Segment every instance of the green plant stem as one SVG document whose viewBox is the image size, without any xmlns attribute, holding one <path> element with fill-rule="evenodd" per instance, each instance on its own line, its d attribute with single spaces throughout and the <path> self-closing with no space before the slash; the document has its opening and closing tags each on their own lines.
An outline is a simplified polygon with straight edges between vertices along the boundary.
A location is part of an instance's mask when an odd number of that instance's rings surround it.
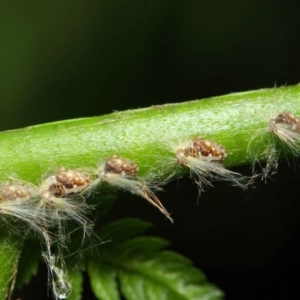
<svg viewBox="0 0 300 300">
<path fill-rule="evenodd" d="M 285 87 L 231 94 L 223 96 L 177 104 L 169 104 L 147 108 L 114 113 L 104 116 L 63 121 L 28 127 L 23 129 L 3 132 L 0 135 L 0 153 L 1 161 L 0 176 L 4 181 L 9 175 L 38 184 L 41 180 L 42 175 L 60 166 L 75 167 L 92 167 L 114 154 L 134 160 L 140 166 L 140 175 L 156 174 L 162 181 L 174 171 L 172 165 L 163 164 L 163 157 L 173 156 L 167 150 L 163 143 L 174 140 L 179 141 L 186 141 L 193 137 L 202 136 L 211 138 L 227 150 L 228 156 L 225 162 L 227 166 L 250 164 L 253 160 L 246 151 L 250 140 L 258 130 L 267 127 L 269 117 L 273 116 L 287 109 L 295 114 L 300 114 L 300 85 Z M 2 239 L 0 246 L 0 254 L 4 251 L 10 265 L 5 271 L 0 266 L 1 280 L 3 284 L 11 277 L 11 272 L 18 256 L 15 252 L 15 239 L 11 240 L 10 247 L 7 239 Z M 263 138 L 258 146 L 257 151 L 263 152 L 265 146 Z M 0 292 L 0 298 L 4 299 L 4 293 Z M 6 290 L 3 285 L 1 291 Z"/>
<path fill-rule="evenodd" d="M 220 144 L 224 146 L 228 153 L 226 165 L 231 166 L 251 163 L 251 159 L 246 152 L 250 138 L 260 129 L 266 127 L 269 117 L 284 110 L 289 110 L 295 114 L 300 113 L 300 86 L 292 86 L 239 93 L 176 104 L 169 104 L 142 109 L 124 111 L 98 117 L 62 121 L 29 127 L 23 129 L 3 132 L 0 135 L 0 151 L 1 163 L 0 176 L 4 179 L 9 175 L 15 174 L 20 178 L 38 183 L 43 173 L 62 165 L 73 167 L 92 166 L 114 154 L 116 154 L 133 159 L 139 164 L 142 174 L 148 173 L 149 169 L 156 165 L 158 157 L 167 154 L 162 142 L 175 139 L 182 141 L 201 135 L 210 137 Z"/>
</svg>

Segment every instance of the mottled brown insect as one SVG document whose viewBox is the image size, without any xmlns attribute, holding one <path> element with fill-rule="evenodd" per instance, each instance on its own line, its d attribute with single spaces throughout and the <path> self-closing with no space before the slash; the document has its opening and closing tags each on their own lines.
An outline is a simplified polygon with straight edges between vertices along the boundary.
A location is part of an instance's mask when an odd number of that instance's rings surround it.
<svg viewBox="0 0 300 300">
<path fill-rule="evenodd" d="M 119 158 L 115 155 L 113 155 L 102 164 L 99 167 L 98 171 L 99 181 L 95 181 L 96 185 L 99 182 L 105 182 L 118 189 L 125 190 L 138 195 L 142 197 L 156 207 L 167 217 L 172 221 L 170 215 L 156 196 L 145 183 L 134 177 L 137 173 L 139 169 L 137 164 L 133 161 L 123 158 Z"/>
<path fill-rule="evenodd" d="M 18 185 L 6 183 L 0 187 L 0 202 L 11 201 L 19 200 L 21 201 L 25 201 L 30 200 L 32 196 L 32 192 L 27 188 L 21 185 Z"/>
<path fill-rule="evenodd" d="M 83 192 L 86 189 L 92 184 L 93 180 L 92 176 L 86 172 L 77 171 L 71 170 L 60 170 L 57 174 L 49 177 L 41 184 L 40 189 L 40 193 L 43 199 L 47 201 L 52 202 L 57 197 L 66 197 L 66 196 Z"/>
<path fill-rule="evenodd" d="M 289 112 L 285 111 L 274 118 L 269 119 L 268 132 L 274 135 L 280 139 L 282 143 L 296 155 L 299 155 L 300 143 L 300 118 L 294 115 Z"/>
<path fill-rule="evenodd" d="M 220 146 L 213 142 L 205 140 L 204 141 L 202 137 L 199 137 L 192 140 L 190 145 L 191 146 L 186 149 L 186 155 L 188 155 L 192 156 L 196 158 L 200 158 L 205 160 L 214 161 L 222 161 L 226 158 L 227 154 L 225 150 L 222 146 Z"/>
<path fill-rule="evenodd" d="M 128 176 L 132 176 L 136 175 L 139 169 L 136 163 L 128 159 L 123 158 L 119 158 L 115 155 L 114 155 L 105 161 L 104 172 L 106 173 L 110 173 L 119 174 L 123 176 L 127 175 Z"/>
<path fill-rule="evenodd" d="M 221 162 L 226 158 L 227 154 L 224 148 L 223 147 L 218 145 L 213 142 L 205 140 L 201 137 L 200 137 L 193 139 L 186 148 L 181 148 L 177 149 L 176 154 L 177 162 L 180 164 L 187 164 L 186 158 L 190 157 L 200 159 L 204 161 L 217 162 Z"/>
<path fill-rule="evenodd" d="M 70 170 L 68 171 L 61 171 L 56 175 L 56 179 L 58 183 L 62 185 L 66 190 L 66 193 L 76 193 L 80 192 L 86 188 L 92 183 L 93 179 L 90 174 L 86 173 L 88 172 L 83 172 Z"/>
<path fill-rule="evenodd" d="M 248 150 L 253 159 L 253 170 L 255 169 L 255 165 L 261 166 L 260 161 L 266 160 L 265 167 L 261 167 L 263 172 L 259 175 L 264 180 L 277 172 L 278 162 L 279 158 L 284 155 L 291 154 L 299 156 L 300 150 L 300 118 L 288 111 L 283 111 L 283 112 L 269 119 L 268 126 L 259 130 L 250 141 L 248 146 Z M 268 135 L 268 143 L 265 148 L 261 153 L 257 153 L 257 147 L 258 143 L 261 143 L 261 138 L 267 133 Z M 252 147 L 255 149 L 253 152 Z M 256 146 L 252 146 L 253 143 Z"/>
<path fill-rule="evenodd" d="M 185 143 L 180 146 L 172 145 L 172 150 L 175 150 L 176 160 L 177 164 L 182 165 L 190 169 L 191 176 L 195 181 L 199 188 L 199 196 L 205 186 L 212 186 L 212 181 L 217 180 L 225 180 L 243 188 L 245 188 L 244 180 L 241 175 L 225 168 L 222 163 L 227 156 L 225 149 L 221 146 L 211 141 L 205 140 L 201 137 L 193 139 L 187 143 Z"/>
<path fill-rule="evenodd" d="M 284 112 L 280 114 L 275 118 L 271 118 L 270 120 L 269 127 L 269 131 L 271 132 L 275 132 L 278 130 L 277 125 L 282 124 L 282 125 L 286 125 L 286 129 L 298 133 L 300 133 L 300 118 L 288 112 Z"/>
<path fill-rule="evenodd" d="M 36 231 L 41 232 L 39 224 L 40 219 L 36 212 L 36 203 L 35 198 L 37 194 L 37 188 L 33 185 L 29 183 L 22 182 L 18 180 L 10 180 L 0 184 L 0 213 L 4 215 L 8 215 L 17 219 L 25 222 L 31 228 Z M 14 226 L 10 221 L 8 223 L 11 229 L 18 230 L 28 229 L 28 226 L 23 227 Z"/>
</svg>

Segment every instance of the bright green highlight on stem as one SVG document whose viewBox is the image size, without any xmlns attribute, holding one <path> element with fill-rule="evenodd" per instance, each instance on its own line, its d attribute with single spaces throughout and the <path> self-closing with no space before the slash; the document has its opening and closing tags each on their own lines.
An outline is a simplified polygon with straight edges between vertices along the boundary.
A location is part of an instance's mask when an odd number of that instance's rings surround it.
<svg viewBox="0 0 300 300">
<path fill-rule="evenodd" d="M 11 176 L 35 183 L 39 183 L 43 174 L 58 167 L 63 166 L 73 168 L 92 167 L 114 154 L 134 160 L 140 166 L 140 176 L 150 172 L 159 174 L 162 180 L 173 172 L 164 167 L 161 158 L 169 155 L 164 143 L 175 140 L 183 142 L 198 136 L 210 138 L 225 147 L 228 154 L 225 163 L 229 166 L 249 164 L 253 161 L 247 152 L 249 142 L 259 129 L 266 128 L 270 117 L 287 110 L 300 116 L 300 85 L 293 86 L 230 94 L 223 96 L 177 104 L 169 104 L 122 112 L 116 112 L 104 116 L 63 121 L 29 127 L 23 129 L 3 132 L 0 135 L 0 147 L 1 163 L 0 174 L 2 181 Z M 3 299 L 17 259 L 16 250 L 16 242 L 10 240 L 12 245 L 8 246 L 7 239 L 3 238 L 0 247 L 0 269 L 1 279 L 0 298 Z M 265 146 L 263 139 L 258 151 L 263 152 Z"/>
</svg>

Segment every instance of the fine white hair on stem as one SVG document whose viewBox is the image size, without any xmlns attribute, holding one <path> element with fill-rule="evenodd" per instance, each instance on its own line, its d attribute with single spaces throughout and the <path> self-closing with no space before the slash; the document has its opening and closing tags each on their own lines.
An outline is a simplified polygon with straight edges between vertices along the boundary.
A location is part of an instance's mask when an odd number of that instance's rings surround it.
<svg viewBox="0 0 300 300">
<path fill-rule="evenodd" d="M 86 195 L 85 194 L 93 182 L 93 179 L 91 175 L 85 171 L 75 170 L 68 170 L 64 168 L 60 168 L 54 175 L 49 176 L 43 181 L 39 187 L 38 196 L 40 200 L 39 209 L 45 211 L 44 215 L 47 215 L 45 222 L 47 226 L 56 225 L 60 222 L 71 220 L 74 220 L 84 228 L 88 230 L 90 222 L 86 215 L 91 211 L 92 207 L 85 202 Z"/>
<path fill-rule="evenodd" d="M 43 255 L 49 270 L 49 280 L 51 283 L 53 293 L 57 299 L 63 299 L 67 297 L 70 292 L 71 288 L 63 256 L 64 249 L 67 249 L 66 243 L 69 242 L 69 233 L 67 230 L 67 221 L 76 221 L 80 226 L 83 231 L 83 240 L 93 234 L 93 224 L 87 216 L 92 207 L 85 202 L 86 193 L 93 182 L 91 175 L 85 171 L 77 170 L 68 170 L 64 168 L 60 168 L 56 173 L 45 178 L 39 187 L 37 197 L 39 201 L 36 211 L 36 215 L 42 213 L 45 218 L 41 223 L 45 229 L 43 235 L 46 246 L 46 251 Z M 54 246 L 52 240 L 49 236 L 49 232 L 45 233 L 46 228 L 50 228 L 54 232 L 53 236 L 55 240 L 56 249 L 58 253 L 54 256 L 51 252 L 51 247 Z"/>
<path fill-rule="evenodd" d="M 14 233 L 21 235 L 24 238 L 31 229 L 38 234 L 42 242 L 46 248 L 46 252 L 43 253 L 48 269 L 51 274 L 51 284 L 55 299 L 65 299 L 70 293 L 70 284 L 67 278 L 67 274 L 64 270 L 64 262 L 62 257 L 60 257 L 61 265 L 59 267 L 53 262 L 51 248 L 52 241 L 50 237 L 50 233 L 43 227 L 43 222 L 47 216 L 42 212 L 36 213 L 37 203 L 36 197 L 37 193 L 37 188 L 32 184 L 16 179 L 11 179 L 0 184 L 0 209 L 1 213 L 7 216 L 12 217 L 17 220 L 21 220 L 29 226 L 25 228 L 25 232 L 19 227 L 12 226 L 11 220 L 6 220 L 6 224 L 10 225 L 14 229 Z"/>
<path fill-rule="evenodd" d="M 48 281 L 51 287 L 55 300 L 66 299 L 70 295 L 72 288 L 71 282 L 68 277 L 68 273 L 64 259 L 62 249 L 58 246 L 58 254 L 53 256 L 51 249 L 53 242 L 48 231 L 45 228 L 43 231 L 43 238 L 45 243 L 46 251 L 42 253 L 42 257 L 43 256 L 48 268 Z"/>
<path fill-rule="evenodd" d="M 35 211 L 37 202 L 35 198 L 37 191 L 36 187 L 30 183 L 21 181 L 21 180 L 10 178 L 10 179 L 0 184 L 0 212 L 3 216 L 7 216 L 12 217 L 11 221 L 4 217 L 4 221 L 18 234 L 23 234 L 21 229 L 20 233 L 20 227 L 16 228 L 13 224 L 12 220 L 20 220 L 28 224 L 28 228 L 27 226 L 26 231 L 33 229 L 34 231 L 41 232 L 40 222 L 44 217 L 41 215 L 37 216 Z"/>
<path fill-rule="evenodd" d="M 170 142 L 167 143 L 168 148 L 174 155 L 171 159 L 172 163 L 189 168 L 192 177 L 195 181 L 199 188 L 199 196 L 206 185 L 212 186 L 212 181 L 219 180 L 223 180 L 231 182 L 234 185 L 244 188 L 248 185 L 245 182 L 245 178 L 238 173 L 226 169 L 222 164 L 227 156 L 225 149 L 221 146 L 212 141 L 203 139 L 202 137 L 198 137 L 189 141 L 178 144 Z"/>
<path fill-rule="evenodd" d="M 271 175 L 276 174 L 278 165 L 279 157 L 292 155 L 295 156 L 299 156 L 300 152 L 300 118 L 287 111 L 285 111 L 275 116 L 271 117 L 265 127 L 259 130 L 251 139 L 248 146 L 248 152 L 253 160 L 252 168 L 255 173 L 255 166 L 259 165 L 262 171 L 259 175 L 264 181 Z M 260 153 L 256 144 L 261 142 L 264 139 L 266 146 Z M 263 167 L 261 161 L 265 160 L 265 164 Z"/>
<path fill-rule="evenodd" d="M 98 178 L 94 182 L 93 186 L 95 187 L 99 184 L 106 183 L 115 188 L 120 190 L 127 191 L 133 194 L 135 194 L 143 198 L 157 208 L 172 222 L 173 221 L 169 213 L 145 181 L 139 178 L 135 177 L 139 169 L 135 162 L 125 158 L 120 158 L 115 155 L 113 155 L 104 162 L 99 165 L 96 171 Z"/>
<path fill-rule="evenodd" d="M 269 122 L 268 131 L 273 134 L 285 145 L 291 150 L 294 155 L 299 155 L 300 147 L 300 118 L 287 111 L 284 111 L 275 117 L 271 118 Z"/>
<path fill-rule="evenodd" d="M 90 190 L 89 188 L 93 182 L 92 176 L 85 171 L 79 170 L 68 170 L 64 168 L 60 168 L 57 172 L 46 177 L 39 186 L 17 179 L 12 178 L 0 184 L 0 212 L 3 216 L 3 220 L 13 228 L 15 232 L 24 238 L 31 229 L 36 232 L 43 246 L 43 256 L 48 267 L 49 277 L 48 281 L 53 293 L 55 299 L 64 299 L 68 297 L 71 291 L 71 284 L 68 278 L 68 273 L 64 258 L 64 251 L 67 250 L 66 243 L 69 239 L 70 233 L 67 229 L 67 221 L 76 221 L 80 226 L 84 233 L 84 238 L 93 234 L 93 225 L 87 216 L 93 206 L 87 204 L 85 200 Z M 18 227 L 16 220 L 20 220 L 27 224 L 24 231 L 22 224 Z M 68 256 L 78 253 L 80 248 L 73 253 Z M 51 251 L 55 249 L 55 256 Z"/>
</svg>

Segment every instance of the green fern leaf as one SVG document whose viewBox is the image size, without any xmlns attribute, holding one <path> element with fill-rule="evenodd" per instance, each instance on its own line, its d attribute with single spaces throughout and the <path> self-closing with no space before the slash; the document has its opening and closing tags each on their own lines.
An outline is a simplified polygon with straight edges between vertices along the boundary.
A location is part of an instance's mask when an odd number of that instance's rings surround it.
<svg viewBox="0 0 300 300">
<path fill-rule="evenodd" d="M 121 299 L 121 295 L 128 300 L 134 300 L 138 299 L 147 300 L 167 299 L 182 300 L 213 300 L 222 299 L 223 293 L 215 286 L 207 282 L 205 276 L 201 271 L 194 267 L 191 261 L 185 257 L 175 252 L 163 250 L 169 244 L 166 240 L 156 237 L 137 237 L 131 238 L 149 227 L 149 223 L 134 219 L 125 219 L 108 224 L 102 228 L 103 234 L 106 229 L 107 237 L 110 233 L 114 238 L 111 242 L 101 246 L 98 254 L 91 255 L 88 264 L 88 272 L 91 279 L 91 283 L 92 289 L 96 296 L 100 300 L 117 300 Z M 125 240 L 123 233 L 131 228 L 133 232 L 127 232 Z"/>
<path fill-rule="evenodd" d="M 95 295 L 98 299 L 105 300 L 119 300 L 120 298 L 118 289 L 117 276 L 117 270 L 112 266 L 101 261 L 90 260 L 88 263 L 88 272 L 90 276 L 90 283 L 93 291 Z"/>
</svg>

